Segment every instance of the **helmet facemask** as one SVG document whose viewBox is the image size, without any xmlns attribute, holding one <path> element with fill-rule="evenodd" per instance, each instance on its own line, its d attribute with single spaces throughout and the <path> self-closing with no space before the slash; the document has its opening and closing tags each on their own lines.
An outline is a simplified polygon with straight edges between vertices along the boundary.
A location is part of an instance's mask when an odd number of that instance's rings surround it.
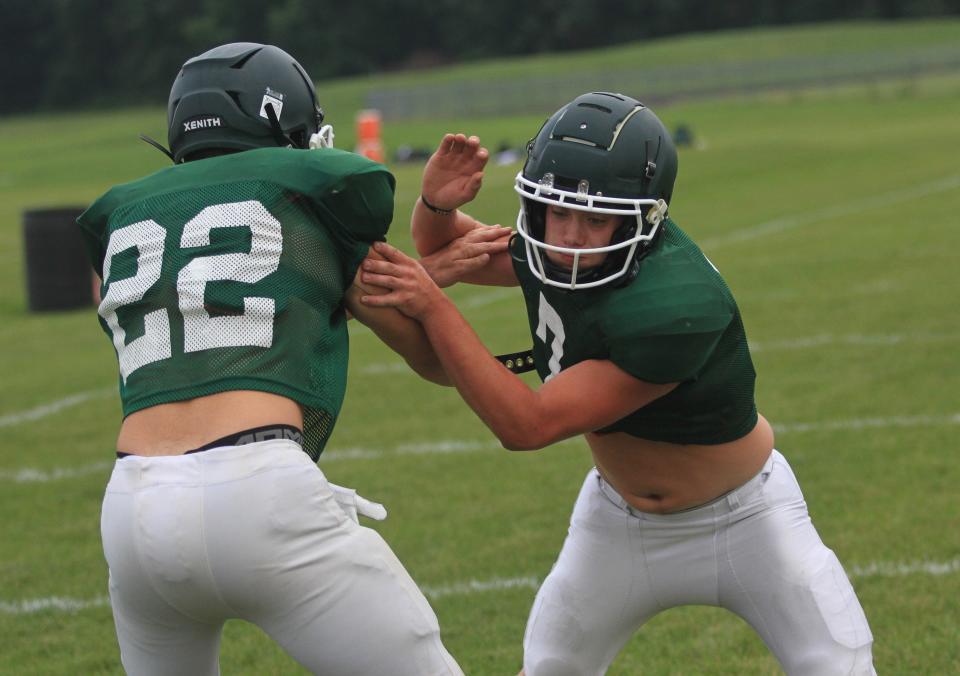
<svg viewBox="0 0 960 676">
<path fill-rule="evenodd" d="M 544 284 L 572 290 L 592 288 L 619 280 L 630 274 L 636 262 L 649 247 L 656 237 L 667 211 L 667 203 L 662 199 L 639 198 L 635 199 L 605 197 L 589 193 L 589 183 L 585 180 L 579 181 L 577 193 L 558 187 L 552 174 L 546 174 L 538 184 L 526 178 L 521 171 L 515 179 L 515 189 L 521 196 L 521 205 L 517 220 L 517 232 L 524 241 L 527 262 L 532 274 Z M 623 222 L 614 232 L 608 245 L 592 248 L 572 248 L 547 244 L 545 240 L 546 210 L 550 206 L 560 206 L 574 210 L 623 217 Z M 557 265 L 547 255 L 548 250 L 572 256 L 574 260 L 570 269 Z M 603 262 L 589 268 L 580 268 L 580 257 L 589 254 L 606 254 Z"/>
</svg>

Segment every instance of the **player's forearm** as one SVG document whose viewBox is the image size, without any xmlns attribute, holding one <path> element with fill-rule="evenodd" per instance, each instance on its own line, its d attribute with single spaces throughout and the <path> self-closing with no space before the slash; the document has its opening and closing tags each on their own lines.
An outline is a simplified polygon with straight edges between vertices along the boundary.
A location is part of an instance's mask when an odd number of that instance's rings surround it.
<svg viewBox="0 0 960 676">
<path fill-rule="evenodd" d="M 459 237 L 481 224 L 470 216 L 456 209 L 448 214 L 438 214 L 427 208 L 419 198 L 415 204 L 411 220 L 411 234 L 417 251 L 420 256 L 427 256 L 434 253 Z"/>
<path fill-rule="evenodd" d="M 450 300 L 445 298 L 436 302 L 429 314 L 421 319 L 436 353 L 446 373 L 465 401 L 492 431 L 506 448 L 513 450 L 531 450 L 541 448 L 556 440 L 543 421 L 547 418 L 540 414 L 540 398 L 536 392 L 492 356 Z"/>
<path fill-rule="evenodd" d="M 440 385 L 450 386 L 452 383 L 445 373 L 441 363 L 421 325 L 393 308 L 375 308 L 369 307 L 360 302 L 360 296 L 365 293 L 377 293 L 373 287 L 364 287 L 357 281 L 348 289 L 344 297 L 344 301 L 347 311 L 375 333 L 384 343 L 405 360 L 408 365 L 419 375 L 425 379 Z"/>
</svg>

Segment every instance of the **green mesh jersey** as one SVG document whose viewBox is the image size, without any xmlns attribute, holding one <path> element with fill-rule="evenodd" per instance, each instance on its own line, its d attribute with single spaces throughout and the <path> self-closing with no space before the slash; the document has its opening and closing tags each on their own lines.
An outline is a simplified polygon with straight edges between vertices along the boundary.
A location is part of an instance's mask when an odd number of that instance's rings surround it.
<svg viewBox="0 0 960 676">
<path fill-rule="evenodd" d="M 123 416 L 151 406 L 232 390 L 247 389 L 276 393 L 303 405 L 305 451 L 318 459 L 343 403 L 349 346 L 342 299 L 372 241 L 383 239 L 392 219 L 394 178 L 383 166 L 351 153 L 332 149 L 310 150 L 267 148 L 180 164 L 110 190 L 78 218 L 93 264 L 102 277 L 100 320 L 118 355 Z"/>
<path fill-rule="evenodd" d="M 514 266 L 524 293 L 534 345 L 534 358 L 539 375 L 545 380 L 576 363 L 590 359 L 609 360 L 639 379 L 654 383 L 680 382 L 677 388 L 599 432 L 624 432 L 641 438 L 683 444 L 716 444 L 736 440 L 752 430 L 757 420 L 754 393 L 755 374 L 737 304 L 721 276 L 693 242 L 669 219 L 664 234 L 640 263 L 638 275 L 621 287 L 605 286 L 572 291 L 542 284 L 530 271 L 522 247 L 514 247 Z"/>
</svg>

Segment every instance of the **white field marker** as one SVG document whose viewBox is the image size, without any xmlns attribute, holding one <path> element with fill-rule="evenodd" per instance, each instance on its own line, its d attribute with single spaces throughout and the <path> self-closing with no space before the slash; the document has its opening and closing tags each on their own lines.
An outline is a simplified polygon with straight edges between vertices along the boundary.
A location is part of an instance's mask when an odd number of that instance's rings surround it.
<svg viewBox="0 0 960 676">
<path fill-rule="evenodd" d="M 850 567 L 847 571 L 851 578 L 858 579 L 877 577 L 906 577 L 920 575 L 939 577 L 960 572 L 960 558 L 943 561 L 919 560 L 904 562 L 885 562 L 879 561 Z M 485 580 L 474 579 L 443 585 L 421 585 L 421 589 L 428 598 L 435 600 L 447 597 L 472 595 L 520 589 L 530 591 L 538 589 L 543 578 L 533 575 L 505 578 L 493 578 Z M 48 611 L 72 613 L 87 609 L 109 606 L 109 599 L 105 596 L 98 596 L 86 599 L 53 596 L 49 597 L 11 601 L 0 601 L 0 613 L 11 615 L 24 615 Z"/>
<path fill-rule="evenodd" d="M 447 440 L 407 443 L 386 449 L 355 447 L 331 448 L 321 456 L 321 466 L 335 462 L 355 460 L 379 460 L 391 457 L 459 454 L 497 451 L 503 448 L 496 439 L 480 440 Z M 776 433 L 800 433 L 839 430 L 855 430 L 871 428 L 914 427 L 920 426 L 935 427 L 960 425 L 960 412 L 950 414 L 865 418 L 805 423 L 782 423 L 772 425 Z M 0 471 L 0 482 L 27 483 L 40 483 L 72 478 L 104 471 L 113 463 L 102 462 L 73 467 L 64 467 L 47 470 L 28 468 Z M 584 443 L 578 437 L 559 442 L 553 446 L 565 446 Z"/>
<path fill-rule="evenodd" d="M 81 392 L 25 411 L 17 412 L 0 416 L 0 428 L 16 425 L 41 419 L 91 400 L 102 399 L 115 395 L 117 391 L 115 387 L 111 387 Z"/>
<path fill-rule="evenodd" d="M 878 209 L 886 209 L 891 206 L 905 202 L 922 198 L 932 194 L 953 190 L 960 187 L 960 175 L 952 175 L 929 183 L 889 192 L 819 209 L 812 210 L 796 215 L 783 217 L 714 237 L 701 240 L 700 245 L 704 251 L 711 251 L 726 245 L 778 233 L 798 227 Z"/>
</svg>

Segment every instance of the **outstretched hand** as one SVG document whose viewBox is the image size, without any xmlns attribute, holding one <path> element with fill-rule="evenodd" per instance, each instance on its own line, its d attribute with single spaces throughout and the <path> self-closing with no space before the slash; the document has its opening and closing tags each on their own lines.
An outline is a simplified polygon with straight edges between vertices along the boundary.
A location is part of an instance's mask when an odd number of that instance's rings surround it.
<svg viewBox="0 0 960 676">
<path fill-rule="evenodd" d="M 509 238 L 513 231 L 507 227 L 482 225 L 453 240 L 448 244 L 434 253 L 420 259 L 420 263 L 438 286 L 444 288 L 456 283 L 472 272 L 479 271 L 490 262 L 491 257 L 507 250 Z"/>
<path fill-rule="evenodd" d="M 459 134 L 445 134 L 436 152 L 427 161 L 423 175 L 421 193 L 431 205 L 444 209 L 456 209 L 474 199 L 482 184 L 483 170 L 489 157 L 489 151 L 480 145 L 479 137 Z"/>
<path fill-rule="evenodd" d="M 372 248 L 385 259 L 380 261 L 369 256 L 362 264 L 362 281 L 367 284 L 388 289 L 388 293 L 377 295 L 363 295 L 360 300 L 363 304 L 373 307 L 394 307 L 409 317 L 421 321 L 432 306 L 436 307 L 437 303 L 447 298 L 419 262 L 411 258 L 399 250 L 383 242 L 375 242 Z"/>
</svg>

